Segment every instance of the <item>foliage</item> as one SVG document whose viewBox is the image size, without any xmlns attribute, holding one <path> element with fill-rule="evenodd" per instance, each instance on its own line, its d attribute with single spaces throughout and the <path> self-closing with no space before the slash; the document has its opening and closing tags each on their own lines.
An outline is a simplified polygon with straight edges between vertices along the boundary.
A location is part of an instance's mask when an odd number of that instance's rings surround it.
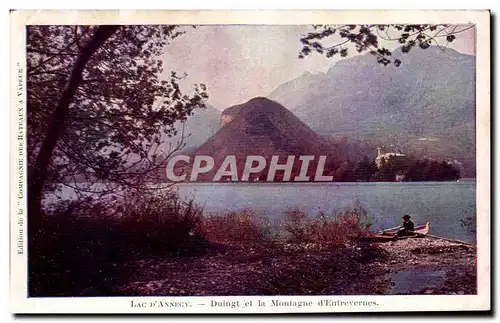
<svg viewBox="0 0 500 323">
<path fill-rule="evenodd" d="M 165 138 L 176 134 L 175 122 L 185 120 L 197 108 L 203 106 L 203 100 L 207 98 L 205 84 L 195 85 L 194 92 L 190 95 L 183 94 L 178 83 L 180 76 L 174 71 L 167 78 L 161 57 L 164 46 L 183 34 L 182 28 L 175 26 L 132 25 L 119 27 L 96 51 L 84 68 L 80 79 L 74 81 L 78 83 L 76 93 L 70 99 L 69 112 L 63 121 L 64 125 L 60 138 L 56 138 L 55 148 L 48 169 L 42 171 L 49 173 L 48 184 L 63 184 L 82 191 L 91 190 L 95 181 L 107 182 L 106 190 L 112 191 L 119 186 L 141 187 L 143 183 L 154 180 L 154 170 L 164 161 L 166 157 L 181 146 L 165 147 L 162 143 Z M 98 30 L 98 26 L 28 26 L 27 31 L 28 148 L 29 167 L 33 167 L 54 115 L 57 103 L 84 48 Z"/>
<path fill-rule="evenodd" d="M 474 26 L 469 26 L 451 25 L 447 24 L 439 25 L 402 25 L 397 24 L 393 25 L 313 25 L 314 31 L 307 34 L 300 39 L 303 46 L 298 58 L 303 58 L 312 52 L 316 52 L 327 57 L 331 57 L 338 55 L 345 58 L 349 53 L 349 44 L 353 44 L 357 53 L 368 52 L 376 57 L 378 63 L 385 65 L 392 64 L 396 66 L 400 66 L 402 60 L 392 57 L 392 52 L 381 44 L 380 40 L 387 41 L 397 42 L 402 45 L 402 53 L 408 53 L 413 48 L 417 46 L 423 49 L 427 49 L 433 44 L 437 45 L 444 48 L 456 39 L 456 35 Z M 331 45 L 327 41 L 336 35 L 341 38 L 340 42 Z"/>
<path fill-rule="evenodd" d="M 272 235 L 271 229 L 271 225 L 269 221 L 259 217 L 250 209 L 245 209 L 235 212 L 231 212 L 225 215 L 211 214 L 206 215 L 199 224 L 197 230 L 208 241 L 220 243 L 251 243 L 260 242 L 271 239 Z"/>
<path fill-rule="evenodd" d="M 140 194 L 134 189 L 108 201 L 82 200 L 75 202 L 64 201 L 45 209 L 40 234 L 36 236 L 29 254 L 29 296 L 72 296 L 115 295 L 117 287 L 129 278 L 131 265 L 146 259 L 158 257 L 194 256 L 205 253 L 219 244 L 236 245 L 256 245 L 266 248 L 279 245 L 286 232 L 293 243 L 322 243 L 339 246 L 345 244 L 349 236 L 368 234 L 367 213 L 359 202 L 332 217 L 322 215 L 309 216 L 303 212 L 291 210 L 281 226 L 257 216 L 250 208 L 222 215 L 212 214 L 203 215 L 202 209 L 190 200 L 183 200 L 173 191 L 156 194 Z"/>
<path fill-rule="evenodd" d="M 141 246 L 146 251 L 156 253 L 161 253 L 166 250 L 173 250 L 181 246 L 189 244 L 195 234 L 195 229 L 201 220 L 202 216 L 202 209 L 191 200 L 181 200 L 175 192 L 172 191 L 161 194 L 138 194 L 134 192 L 129 193 L 122 201 L 117 208 L 122 214 L 120 221 L 127 232 L 127 236 L 130 243 L 137 246 Z"/>
<path fill-rule="evenodd" d="M 329 217 L 322 213 L 315 216 L 310 216 L 302 210 L 295 208 L 289 210 L 284 214 L 286 216 L 283 227 L 289 234 L 289 240 L 292 242 L 302 242 L 325 243 L 336 245 L 344 245 L 352 236 L 361 236 L 369 234 L 370 225 L 366 223 L 367 221 L 367 212 L 358 201 L 355 205 L 340 212 L 335 212 L 333 216 Z"/>
<path fill-rule="evenodd" d="M 44 215 L 40 233 L 34 238 L 29 255 L 29 296 L 107 295 L 112 292 L 112 288 L 120 278 L 116 272 L 124 270 L 128 263 L 140 257 L 175 255 L 206 248 L 206 243 L 201 237 L 194 234 L 194 229 L 199 223 L 202 210 L 191 201 L 183 201 L 173 192 L 167 192 L 162 196 L 155 194 L 139 194 L 135 191 L 129 191 L 123 197 L 107 202 L 84 200 L 77 202 L 64 201 L 47 211 Z"/>
<path fill-rule="evenodd" d="M 460 170 L 450 163 L 445 161 L 440 161 L 425 159 L 417 159 L 409 157 L 397 158 L 390 157 L 382 159 L 380 167 L 376 166 L 373 160 L 371 162 L 366 155 L 362 160 L 356 163 L 349 161 L 345 161 L 334 172 L 334 181 L 341 182 L 346 182 L 387 181 L 391 182 L 396 181 L 396 175 L 401 175 L 404 181 L 452 181 L 460 178 Z"/>
<path fill-rule="evenodd" d="M 362 181 L 370 181 L 372 177 L 378 170 L 377 166 L 374 160 L 370 161 L 368 157 L 365 155 L 363 159 L 356 164 L 356 169 L 355 167 L 354 172 L 356 175 L 357 179 L 361 180 Z"/>
<path fill-rule="evenodd" d="M 413 160 L 409 159 L 396 161 L 395 159 L 391 158 L 389 160 L 383 163 L 379 171 L 383 175 L 385 179 L 393 179 L 398 172 L 405 175 L 405 181 L 441 181 L 456 180 L 460 178 L 460 171 L 450 163 L 443 161 L 439 162 L 434 160 L 424 159 Z"/>
</svg>

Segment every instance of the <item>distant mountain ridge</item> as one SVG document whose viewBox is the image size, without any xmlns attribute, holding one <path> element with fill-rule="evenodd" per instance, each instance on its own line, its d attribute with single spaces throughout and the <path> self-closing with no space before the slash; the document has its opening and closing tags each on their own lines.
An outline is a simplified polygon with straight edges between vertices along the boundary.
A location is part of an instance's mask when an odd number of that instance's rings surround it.
<svg viewBox="0 0 500 323">
<path fill-rule="evenodd" d="M 325 73 L 314 74 L 308 73 L 277 87 L 268 97 L 288 107 L 296 116 L 321 135 L 329 137 L 345 136 L 358 140 L 372 142 L 377 145 L 394 145 L 422 156 L 449 159 L 459 159 L 469 164 L 474 163 L 475 153 L 475 56 L 462 54 L 452 49 L 442 50 L 434 45 L 425 50 L 414 48 L 407 54 L 402 54 L 399 48 L 393 55 L 401 59 L 402 63 L 400 67 L 379 65 L 373 56 L 368 54 L 355 56 L 338 62 Z M 437 141 L 423 141 L 418 139 L 427 137 L 437 138 Z"/>
<path fill-rule="evenodd" d="M 361 128 L 359 124 L 377 128 L 402 128 L 416 135 L 423 135 L 427 132 L 439 132 L 443 126 L 455 126 L 457 121 L 465 122 L 473 121 L 475 108 L 474 88 L 475 84 L 475 57 L 459 53 L 449 48 L 445 53 L 435 46 L 425 50 L 415 49 L 409 54 L 403 54 L 396 50 L 394 56 L 402 57 L 403 63 L 400 67 L 377 65 L 374 57 L 368 54 L 358 56 L 338 62 L 325 73 L 315 74 L 306 73 L 294 80 L 284 83 L 270 94 L 269 98 L 285 105 L 314 130 L 322 134 L 349 131 Z"/>
</svg>

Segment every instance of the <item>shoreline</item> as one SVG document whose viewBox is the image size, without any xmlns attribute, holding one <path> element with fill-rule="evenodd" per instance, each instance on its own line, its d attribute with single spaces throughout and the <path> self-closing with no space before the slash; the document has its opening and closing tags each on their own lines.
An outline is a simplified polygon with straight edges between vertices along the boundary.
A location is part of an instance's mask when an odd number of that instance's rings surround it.
<svg viewBox="0 0 500 323">
<path fill-rule="evenodd" d="M 279 243 L 275 242 L 255 243 L 243 245 L 229 244 L 220 245 L 199 255 L 187 256 L 148 258 L 129 263 L 126 268 L 128 278 L 113 293 L 124 296 L 206 296 L 259 295 L 378 295 L 459 294 L 477 294 L 475 248 L 455 243 L 427 238 L 416 238 L 385 243 L 362 245 L 353 245 L 341 247 L 315 243 Z"/>
</svg>

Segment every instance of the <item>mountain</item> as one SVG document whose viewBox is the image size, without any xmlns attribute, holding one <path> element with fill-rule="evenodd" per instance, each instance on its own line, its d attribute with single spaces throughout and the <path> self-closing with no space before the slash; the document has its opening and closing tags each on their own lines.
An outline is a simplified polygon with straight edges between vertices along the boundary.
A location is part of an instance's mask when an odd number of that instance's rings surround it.
<svg viewBox="0 0 500 323">
<path fill-rule="evenodd" d="M 332 137 L 346 136 L 354 139 L 371 142 L 375 145 L 394 145 L 400 148 L 409 150 L 418 155 L 440 158 L 473 161 L 475 153 L 475 130 L 474 126 L 475 106 L 475 56 L 462 54 L 452 49 L 441 50 L 436 45 L 424 50 L 415 47 L 409 54 L 403 54 L 399 48 L 393 55 L 403 61 L 400 67 L 392 65 L 384 66 L 377 63 L 372 55 L 366 54 L 339 61 L 325 73 L 316 74 L 306 73 L 298 78 L 283 84 L 270 94 L 269 98 L 287 106 L 296 116 L 321 135 Z"/>
<path fill-rule="evenodd" d="M 305 72 L 300 77 L 284 83 L 274 90 L 269 96 L 269 98 L 278 102 L 287 107 L 293 111 L 300 105 L 298 103 L 307 101 L 307 98 L 312 98 L 320 94 L 318 91 L 321 87 L 317 85 L 322 83 L 326 73 L 313 74 L 309 72 Z"/>
<path fill-rule="evenodd" d="M 314 154 L 320 152 L 327 144 L 324 138 L 314 132 L 281 104 L 263 97 L 256 97 L 243 104 L 232 106 L 222 112 L 222 116 L 231 116 L 231 121 L 223 125 L 216 134 L 208 140 L 197 150 L 198 154 L 208 154 L 214 156 L 218 154 L 224 155 L 271 155 L 275 154 L 296 155 Z"/>
<path fill-rule="evenodd" d="M 328 155 L 332 156 L 331 162 L 337 156 L 335 151 L 327 140 L 312 130 L 281 104 L 263 97 L 256 97 L 245 103 L 227 108 L 222 113 L 222 127 L 195 151 L 193 155 L 209 155 L 215 159 L 215 170 L 228 155 L 235 155 L 239 164 L 243 163 L 248 155 L 257 155 L 269 158 L 274 155 L 285 157 L 291 155 L 297 156 L 302 155 Z M 214 176 L 209 173 L 207 177 Z"/>
</svg>

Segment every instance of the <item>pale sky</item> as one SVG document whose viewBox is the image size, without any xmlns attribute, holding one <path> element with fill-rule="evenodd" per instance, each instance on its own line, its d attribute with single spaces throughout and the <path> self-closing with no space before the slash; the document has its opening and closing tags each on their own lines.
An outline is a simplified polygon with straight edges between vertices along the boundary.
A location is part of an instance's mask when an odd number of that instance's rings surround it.
<svg viewBox="0 0 500 323">
<path fill-rule="evenodd" d="M 181 74 L 185 72 L 189 76 L 181 84 L 185 93 L 189 93 L 189 88 L 183 87 L 196 83 L 206 83 L 209 96 L 208 102 L 218 109 L 223 110 L 232 105 L 245 102 L 256 96 L 267 96 L 278 86 L 285 82 L 298 77 L 305 72 L 317 73 L 325 72 L 341 58 L 336 56 L 332 58 L 313 53 L 304 59 L 299 59 L 298 54 L 301 48 L 300 37 L 313 30 L 310 25 L 286 26 L 238 25 L 214 26 L 199 26 L 195 29 L 188 29 L 186 34 L 173 40 L 165 49 L 165 62 L 164 66 L 166 71 L 174 70 Z M 473 55 L 475 46 L 475 28 L 471 28 L 457 35 L 457 39 L 448 46 L 460 52 Z M 383 43 L 390 49 L 398 47 L 398 42 Z M 355 50 L 351 50 L 348 57 L 358 54 Z M 331 42 L 339 40 L 332 38 Z"/>
</svg>

